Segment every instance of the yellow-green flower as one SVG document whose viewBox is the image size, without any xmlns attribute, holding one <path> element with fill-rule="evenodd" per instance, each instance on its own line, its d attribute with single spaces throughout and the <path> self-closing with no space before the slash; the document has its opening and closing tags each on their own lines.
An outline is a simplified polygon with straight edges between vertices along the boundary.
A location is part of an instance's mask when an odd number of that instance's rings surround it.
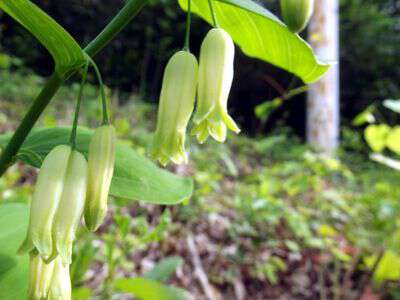
<svg viewBox="0 0 400 300">
<path fill-rule="evenodd" d="M 281 3 L 281 10 L 282 16 L 289 29 L 293 32 L 297 33 L 303 30 L 307 25 L 312 15 L 314 6 L 314 0 L 281 0 L 280 5 Z"/>
<path fill-rule="evenodd" d="M 65 264 L 71 264 L 72 249 L 72 245 L 75 238 L 76 229 L 81 219 L 85 203 L 87 183 L 87 171 L 88 167 L 85 157 L 80 153 L 74 150 L 73 150 L 70 155 L 64 182 L 62 195 L 55 215 L 53 227 L 53 236 L 57 252 Z"/>
<path fill-rule="evenodd" d="M 86 226 L 89 230 L 94 231 L 100 226 L 103 221 L 107 211 L 107 204 L 110 187 L 114 169 L 115 157 L 115 151 L 116 135 L 114 127 L 110 125 L 105 125 L 96 129 L 90 142 L 88 158 L 88 182 L 84 215 L 85 222 Z"/>
<path fill-rule="evenodd" d="M 28 300 L 47 300 L 53 274 L 55 263 L 54 259 L 51 263 L 45 263 L 41 257 L 35 253 L 30 253 L 29 277 L 28 296 Z"/>
<path fill-rule="evenodd" d="M 30 210 L 30 221 L 27 236 L 24 242 L 21 246 L 19 252 L 28 252 L 34 249 L 38 251 L 40 256 L 45 259 L 50 258 L 54 252 L 53 245 L 54 245 L 52 233 L 52 228 L 57 208 L 60 201 L 64 186 L 64 181 L 68 166 L 69 158 L 71 151 L 71 147 L 62 145 L 54 148 L 46 157 L 39 172 L 37 181 L 34 192 Z"/>
<path fill-rule="evenodd" d="M 54 262 L 54 269 L 50 287 L 47 300 L 71 300 L 71 283 L 69 269 L 69 264 L 64 264 L 61 259 L 57 258 Z"/>
<path fill-rule="evenodd" d="M 227 108 L 227 104 L 233 78 L 234 44 L 229 34 L 222 29 L 218 28 L 214 28 L 209 31 L 204 40 L 201 47 L 200 56 L 198 86 L 198 97 L 196 113 L 193 120 L 195 124 L 191 134 L 196 136 L 199 142 L 202 143 L 211 135 L 214 139 L 220 142 L 224 142 L 227 134 L 227 128 L 237 133 L 241 131 L 228 113 Z"/>
<path fill-rule="evenodd" d="M 153 157 L 157 159 L 162 165 L 166 166 L 170 160 L 177 164 L 186 163 L 188 159 L 185 147 L 186 128 L 189 120 L 194 108 L 198 70 L 198 65 L 197 60 L 194 55 L 186 51 L 179 51 L 171 57 L 165 69 L 160 97 L 157 124 L 157 128 L 155 134 L 153 148 Z"/>
</svg>

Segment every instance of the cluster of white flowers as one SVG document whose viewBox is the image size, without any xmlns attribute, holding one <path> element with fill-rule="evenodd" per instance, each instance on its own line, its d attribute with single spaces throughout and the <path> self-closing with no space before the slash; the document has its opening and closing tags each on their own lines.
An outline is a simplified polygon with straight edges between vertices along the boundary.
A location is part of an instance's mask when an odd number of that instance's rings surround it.
<svg viewBox="0 0 400 300">
<path fill-rule="evenodd" d="M 26 238 L 19 250 L 20 253 L 30 253 L 30 278 L 28 298 L 34 300 L 71 300 L 71 285 L 69 273 L 69 266 L 72 260 L 72 248 L 76 230 L 84 214 L 85 223 L 89 230 L 95 231 L 103 221 L 107 207 L 107 200 L 114 167 L 115 147 L 115 130 L 112 126 L 106 125 L 98 128 L 92 137 L 89 148 L 88 163 L 82 154 L 70 146 L 64 145 L 57 146 L 47 155 L 42 164 L 38 177 L 31 205 L 29 226 Z"/>
</svg>

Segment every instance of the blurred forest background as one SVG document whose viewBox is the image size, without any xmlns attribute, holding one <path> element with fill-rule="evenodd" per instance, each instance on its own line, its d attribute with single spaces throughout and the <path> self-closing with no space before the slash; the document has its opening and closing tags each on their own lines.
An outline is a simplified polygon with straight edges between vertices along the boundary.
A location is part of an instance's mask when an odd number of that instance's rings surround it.
<svg viewBox="0 0 400 300">
<path fill-rule="evenodd" d="M 304 144 L 306 107 L 304 92 L 266 113 L 257 113 L 257 107 L 285 93 L 289 87 L 301 86 L 301 82 L 288 73 L 265 63 L 245 56 L 237 49 L 234 82 L 230 98 L 230 111 L 244 131 L 238 136 L 231 135 L 227 144 L 209 143 L 205 146 L 191 145 L 191 162 L 187 166 L 172 168 L 177 174 L 193 176 L 196 185 L 194 197 L 186 204 L 171 208 L 140 204 L 126 205 L 122 199 L 113 199 L 108 220 L 97 235 L 81 232 L 75 251 L 79 254 L 71 267 L 76 300 L 88 299 L 94 295 L 102 295 L 103 299 L 122 299 L 113 289 L 114 278 L 146 274 L 152 276 L 151 270 L 160 260 L 165 276 L 159 279 L 189 291 L 194 299 L 400 299 L 400 184 L 400 173 L 371 161 L 369 157 L 370 150 L 363 138 L 363 129 L 352 120 L 370 106 L 378 107 L 377 119 L 393 125 L 398 124 L 398 115 L 380 107 L 384 99 L 400 99 L 400 2 L 396 0 L 341 0 L 340 5 L 341 145 L 337 159 L 324 157 L 314 153 Z M 185 27 L 185 15 L 174 0 L 161 0 L 152 2 L 96 59 L 104 78 L 113 107 L 115 124 L 119 134 L 146 156 L 155 124 L 155 114 L 164 66 L 172 54 L 182 47 Z M 5 15 L 0 16 L 0 132 L 16 128 L 26 108 L 38 93 L 45 78 L 51 73 L 53 66 L 51 58 L 29 33 Z M 81 0 L 61 1 L 35 0 L 37 4 L 59 22 L 82 45 L 86 45 L 107 23 L 124 3 L 118 0 Z M 29 201 L 35 176 L 35 170 L 19 164 L 0 179 L 1 201 Z M 72 78 L 59 93 L 40 121 L 42 125 L 70 124 L 74 102 L 79 86 Z M 87 126 L 96 124 L 99 109 L 96 86 L 89 85 L 85 93 L 84 111 L 81 122 Z M 196 55 L 209 26 L 194 16 L 192 27 L 192 49 Z M 262 0 L 262 4 L 279 16 L 278 1 Z"/>
</svg>

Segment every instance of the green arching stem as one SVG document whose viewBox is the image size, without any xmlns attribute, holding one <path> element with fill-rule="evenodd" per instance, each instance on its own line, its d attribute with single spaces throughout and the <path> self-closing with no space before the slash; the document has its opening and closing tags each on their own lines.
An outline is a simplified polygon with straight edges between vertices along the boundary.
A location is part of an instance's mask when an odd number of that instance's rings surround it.
<svg viewBox="0 0 400 300">
<path fill-rule="evenodd" d="M 62 84 L 67 79 L 54 72 L 47 81 L 41 92 L 35 100 L 1 154 L 0 159 L 0 175 L 1 177 L 13 162 L 15 156 L 18 152 L 25 140 L 40 116 Z M 91 58 L 107 45 L 141 10 L 148 2 L 150 0 L 129 0 L 121 10 L 103 30 L 84 50 Z"/>
<path fill-rule="evenodd" d="M 191 20 L 191 0 L 188 0 L 187 18 L 186 23 L 186 28 L 184 45 L 184 49 L 185 51 L 189 51 L 190 49 L 190 38 Z"/>
<path fill-rule="evenodd" d="M 105 94 L 104 85 L 100 71 L 95 62 L 89 56 L 88 59 L 90 63 L 94 69 L 99 83 L 100 89 L 101 98 L 102 102 L 102 109 L 103 121 L 103 125 L 107 125 L 110 124 L 107 102 Z"/>
<path fill-rule="evenodd" d="M 213 4 L 213 0 L 208 0 L 209 7 L 211 14 L 214 28 L 215 27 L 219 27 L 219 26 L 216 15 Z"/>
<path fill-rule="evenodd" d="M 76 149 L 76 142 L 77 128 L 81 103 L 84 88 L 87 78 L 88 69 L 89 65 L 89 62 L 86 62 L 83 71 L 80 87 L 77 100 L 74 118 L 71 134 L 70 138 L 70 142 L 72 149 Z"/>
</svg>

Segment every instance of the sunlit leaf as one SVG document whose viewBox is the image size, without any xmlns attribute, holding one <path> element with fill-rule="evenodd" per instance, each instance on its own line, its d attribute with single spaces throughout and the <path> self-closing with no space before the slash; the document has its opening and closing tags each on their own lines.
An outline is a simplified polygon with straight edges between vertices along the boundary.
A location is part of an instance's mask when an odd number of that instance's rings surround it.
<svg viewBox="0 0 400 300">
<path fill-rule="evenodd" d="M 235 42 L 242 50 L 248 56 L 260 59 L 286 70 L 296 75 L 306 83 L 310 83 L 319 79 L 329 69 L 329 64 L 319 61 L 313 52 L 312 48 L 298 35 L 291 32 L 286 25 L 269 11 L 260 5 L 250 0 L 216 0 L 214 5 L 219 25 L 229 33 Z M 207 0 L 192 0 L 192 11 L 204 19 L 211 24 L 212 20 Z M 187 0 L 178 0 L 183 9 L 187 10 Z"/>
<path fill-rule="evenodd" d="M 152 280 L 144 278 L 131 278 L 127 279 L 120 279 L 116 281 L 115 285 L 116 289 L 125 292 L 129 293 L 141 300 L 183 300 L 187 299 L 187 294 L 185 290 L 174 287 L 169 286 L 162 284 L 157 281 Z"/>
<path fill-rule="evenodd" d="M 385 149 L 386 145 L 387 138 L 390 131 L 390 127 L 384 124 L 380 124 L 382 125 L 371 125 L 366 128 L 364 134 L 366 140 L 368 144 L 374 152 L 381 152 Z"/>
<path fill-rule="evenodd" d="M 83 64 L 85 60 L 84 57 L 83 52 L 80 47 L 76 42 L 59 24 L 32 2 L 28 0 L 0 0 L 0 8 L 31 32 L 51 54 L 55 62 L 56 71 L 61 75 L 67 72 L 75 69 Z"/>
<path fill-rule="evenodd" d="M 397 126 L 393 128 L 388 135 L 386 143 L 387 147 L 392 151 L 400 155 L 400 126 Z"/>
<path fill-rule="evenodd" d="M 400 279 L 400 256 L 392 251 L 388 250 L 384 254 L 374 274 L 374 281 L 381 282 L 385 281 L 390 280 L 396 281 Z M 366 263 L 371 269 L 376 261 L 376 256 L 371 256 L 366 259 Z"/>
</svg>

